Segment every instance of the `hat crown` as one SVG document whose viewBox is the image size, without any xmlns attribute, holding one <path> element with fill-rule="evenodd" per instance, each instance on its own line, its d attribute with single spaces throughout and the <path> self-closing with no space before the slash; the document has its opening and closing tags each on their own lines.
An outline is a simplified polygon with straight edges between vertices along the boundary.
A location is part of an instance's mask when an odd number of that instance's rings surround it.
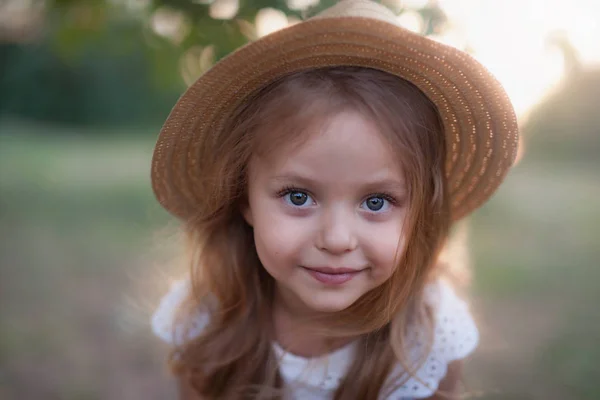
<svg viewBox="0 0 600 400">
<path fill-rule="evenodd" d="M 350 17 L 358 17 L 375 19 L 397 25 L 397 16 L 389 9 L 381 4 L 366 0 L 342 0 L 333 6 L 312 17 L 311 19 Z"/>
</svg>

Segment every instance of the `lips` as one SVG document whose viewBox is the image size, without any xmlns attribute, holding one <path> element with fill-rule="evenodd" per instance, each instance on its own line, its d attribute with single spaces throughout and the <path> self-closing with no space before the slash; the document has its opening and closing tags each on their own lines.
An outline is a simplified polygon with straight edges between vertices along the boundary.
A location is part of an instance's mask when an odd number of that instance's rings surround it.
<svg viewBox="0 0 600 400">
<path fill-rule="evenodd" d="M 303 267 L 310 275 L 318 281 L 325 284 L 333 285 L 337 285 L 342 284 L 349 281 L 359 274 L 363 271 L 363 269 L 343 268 L 321 267 Z"/>
</svg>

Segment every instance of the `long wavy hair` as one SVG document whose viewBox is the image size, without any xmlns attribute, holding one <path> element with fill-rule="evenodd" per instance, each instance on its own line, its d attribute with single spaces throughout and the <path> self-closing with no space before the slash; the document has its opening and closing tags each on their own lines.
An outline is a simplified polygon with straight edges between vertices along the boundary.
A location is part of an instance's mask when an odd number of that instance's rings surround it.
<svg viewBox="0 0 600 400">
<path fill-rule="evenodd" d="M 378 70 L 358 67 L 333 67 L 300 72 L 284 77 L 257 92 L 234 112 L 223 132 L 210 138 L 196 156 L 204 178 L 197 182 L 205 195 L 198 199 L 198 214 L 185 223 L 193 291 L 179 315 L 182 322 L 188 322 L 190 313 L 203 309 L 210 313 L 210 322 L 200 336 L 178 346 L 172 353 L 171 367 L 205 399 L 282 398 L 283 383 L 277 369 L 278 361 L 273 350 L 272 305 L 274 294 L 274 280 L 261 265 L 255 249 L 252 230 L 240 213 L 247 201 L 247 165 L 253 155 L 275 151 L 281 146 L 303 140 L 305 132 L 327 122 L 329 118 L 344 110 L 357 111 L 374 121 L 401 163 L 408 190 L 408 211 L 404 225 L 405 245 L 398 251 L 395 271 L 386 282 L 365 294 L 348 308 L 329 318 L 327 328 L 332 336 L 357 336 L 360 343 L 354 362 L 335 393 L 334 399 L 376 398 L 390 388 L 390 375 L 396 362 L 402 363 L 405 373 L 393 382 L 398 385 L 412 376 L 423 360 L 409 359 L 406 349 L 407 329 L 416 324 L 426 327 L 426 343 L 432 344 L 432 315 L 421 298 L 425 284 L 436 272 L 438 255 L 448 235 L 450 216 L 445 177 L 445 142 L 442 123 L 435 106 L 418 88 L 406 80 Z"/>
</svg>

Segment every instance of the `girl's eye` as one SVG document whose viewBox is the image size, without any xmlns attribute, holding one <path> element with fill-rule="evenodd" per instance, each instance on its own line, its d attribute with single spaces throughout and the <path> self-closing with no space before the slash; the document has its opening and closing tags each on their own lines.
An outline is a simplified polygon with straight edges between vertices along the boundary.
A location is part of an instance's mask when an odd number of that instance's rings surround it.
<svg viewBox="0 0 600 400">
<path fill-rule="evenodd" d="M 367 209 L 370 211 L 376 212 L 387 211 L 391 206 L 391 201 L 381 196 L 372 196 L 365 200 L 361 206 L 362 207 Z"/>
<path fill-rule="evenodd" d="M 312 198 L 306 193 L 301 191 L 291 190 L 283 195 L 286 202 L 291 205 L 296 207 L 300 207 L 313 204 Z"/>
</svg>

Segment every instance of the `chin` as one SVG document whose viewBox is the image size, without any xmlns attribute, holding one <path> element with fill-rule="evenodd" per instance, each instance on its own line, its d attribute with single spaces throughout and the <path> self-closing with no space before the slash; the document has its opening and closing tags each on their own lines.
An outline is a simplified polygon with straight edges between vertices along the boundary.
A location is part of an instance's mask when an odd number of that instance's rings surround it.
<svg viewBox="0 0 600 400">
<path fill-rule="evenodd" d="M 341 311 L 351 306 L 357 299 L 352 298 L 341 298 L 343 299 L 329 298 L 319 299 L 318 297 L 314 297 L 306 300 L 307 306 L 317 312 L 328 313 L 333 313 Z"/>
</svg>

